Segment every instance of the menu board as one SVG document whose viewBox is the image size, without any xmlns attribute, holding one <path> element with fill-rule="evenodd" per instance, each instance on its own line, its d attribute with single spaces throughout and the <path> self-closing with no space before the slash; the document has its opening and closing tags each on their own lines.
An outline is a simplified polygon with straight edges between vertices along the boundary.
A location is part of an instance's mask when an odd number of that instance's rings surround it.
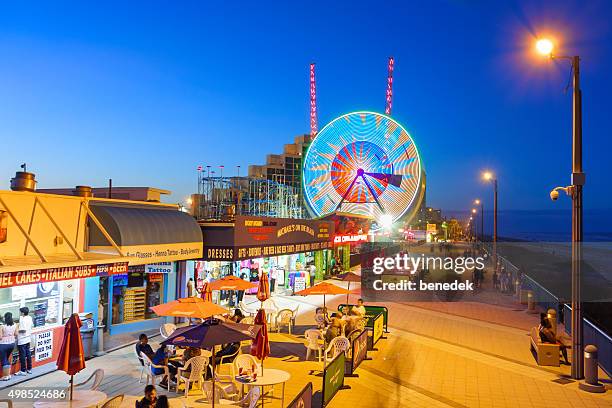
<svg viewBox="0 0 612 408">
<path fill-rule="evenodd" d="M 34 305 L 34 314 L 33 321 L 34 327 L 39 327 L 45 325 L 48 309 L 48 303 L 46 300 L 41 302 Z"/>
</svg>

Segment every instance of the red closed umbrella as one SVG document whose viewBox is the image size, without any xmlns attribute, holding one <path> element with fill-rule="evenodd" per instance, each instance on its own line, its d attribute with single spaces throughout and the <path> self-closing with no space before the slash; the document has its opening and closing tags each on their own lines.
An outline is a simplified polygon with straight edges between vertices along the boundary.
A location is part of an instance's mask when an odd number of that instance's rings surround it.
<svg viewBox="0 0 612 408">
<path fill-rule="evenodd" d="M 256 316 L 254 321 L 256 325 L 262 325 L 262 328 L 252 342 L 251 350 L 251 354 L 255 356 L 261 360 L 262 370 L 262 376 L 263 374 L 263 360 L 270 354 L 270 349 L 267 326 L 267 321 L 265 311 L 263 308 L 263 302 L 270 297 L 270 288 L 267 273 L 262 273 L 259 280 L 257 295 L 258 300 L 261 302 L 260 308 Z"/>
<path fill-rule="evenodd" d="M 270 289 L 268 277 L 267 273 L 262 273 L 259 282 L 257 294 L 257 299 L 261 301 L 259 302 L 263 302 L 266 300 L 270 298 Z"/>
<path fill-rule="evenodd" d="M 66 324 L 57 362 L 57 368 L 71 376 L 70 383 L 71 385 L 70 398 L 72 401 L 73 387 L 73 376 L 85 368 L 85 362 L 83 346 L 80 331 L 82 324 L 78 315 L 79 314 L 73 314 L 68 320 Z"/>
</svg>

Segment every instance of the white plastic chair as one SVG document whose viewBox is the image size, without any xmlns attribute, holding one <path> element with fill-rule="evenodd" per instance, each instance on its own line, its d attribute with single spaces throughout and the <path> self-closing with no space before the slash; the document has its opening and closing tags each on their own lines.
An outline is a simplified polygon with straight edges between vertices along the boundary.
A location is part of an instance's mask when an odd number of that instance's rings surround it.
<svg viewBox="0 0 612 408">
<path fill-rule="evenodd" d="M 86 389 L 93 391 L 97 390 L 100 386 L 103 380 L 104 376 L 104 370 L 102 369 L 96 369 L 91 376 L 81 383 L 74 385 L 75 388 L 87 388 L 83 386 L 86 386 L 91 380 L 92 382 L 91 386 Z"/>
<path fill-rule="evenodd" d="M 157 365 L 153 364 L 149 358 L 141 353 L 145 366 L 145 373 L 147 377 L 146 384 L 149 384 L 149 378 L 152 385 L 156 385 L 156 377 L 162 377 L 167 376 L 167 388 L 170 392 L 170 380 L 169 371 L 167 366 Z M 160 369 L 164 371 L 162 374 L 153 374 L 153 368 Z"/>
<path fill-rule="evenodd" d="M 220 405 L 230 405 L 248 408 L 255 408 L 260 398 L 261 394 L 261 388 L 258 386 L 254 386 L 248 393 L 248 394 L 238 401 L 234 401 L 225 399 L 220 399 Z"/>
<path fill-rule="evenodd" d="M 281 327 L 285 326 L 288 327 L 288 333 L 292 335 L 292 326 L 294 323 L 294 314 L 292 310 L 288 309 L 283 309 L 278 312 L 276 319 L 276 328 L 278 333 L 280 333 Z"/>
<path fill-rule="evenodd" d="M 121 394 L 107 400 L 101 407 L 102 408 L 119 408 L 123 402 L 124 396 L 125 395 Z"/>
<path fill-rule="evenodd" d="M 320 330 L 314 329 L 310 329 L 305 331 L 305 337 L 307 341 L 305 345 L 306 349 L 306 360 L 309 360 L 311 351 L 317 352 L 319 363 L 322 358 L 322 353 L 324 345 L 321 343 L 324 341 L 324 337 Z"/>
<path fill-rule="evenodd" d="M 248 354 L 239 354 L 234 360 L 234 375 L 238 375 L 241 367 L 244 371 L 251 370 L 254 365 L 259 370 L 260 366 L 256 359 L 252 355 Z"/>
<path fill-rule="evenodd" d="M 139 362 L 141 367 L 141 371 L 140 376 L 139 383 L 141 383 L 144 375 L 144 371 L 145 369 L 144 365 L 144 361 L 143 359 L 136 349 L 134 349 L 134 351 Z"/>
<path fill-rule="evenodd" d="M 350 342 L 346 337 L 342 336 L 338 336 L 333 339 L 324 353 L 324 357 L 326 362 L 331 361 L 337 356 L 341 353 L 349 350 L 350 346 Z M 332 357 L 328 359 L 328 355 L 331 351 Z"/>
<path fill-rule="evenodd" d="M 187 397 L 189 392 L 190 384 L 198 383 L 204 395 L 203 383 L 209 361 L 209 357 L 205 356 L 195 356 L 188 360 L 183 367 L 177 369 L 176 387 L 178 393 L 178 389 L 181 382 L 185 382 L 185 397 Z"/>
<path fill-rule="evenodd" d="M 238 305 L 239 309 L 247 316 L 253 316 L 257 313 L 256 309 L 255 311 L 248 309 L 248 308 L 244 302 L 245 301 L 240 301 Z"/>
<path fill-rule="evenodd" d="M 254 323 L 254 317 L 250 316 L 246 316 L 248 317 L 244 317 L 240 322 L 240 324 L 244 324 L 253 325 Z"/>
<path fill-rule="evenodd" d="M 166 323 L 160 326 L 160 335 L 165 339 L 166 339 L 177 329 L 176 325 L 175 325 L 171 323 Z"/>
<path fill-rule="evenodd" d="M 241 392 L 240 390 L 234 381 L 234 377 L 230 375 L 222 375 L 215 372 L 215 385 L 219 394 L 219 398 L 223 399 L 227 401 L 233 401 L 239 398 Z"/>
</svg>

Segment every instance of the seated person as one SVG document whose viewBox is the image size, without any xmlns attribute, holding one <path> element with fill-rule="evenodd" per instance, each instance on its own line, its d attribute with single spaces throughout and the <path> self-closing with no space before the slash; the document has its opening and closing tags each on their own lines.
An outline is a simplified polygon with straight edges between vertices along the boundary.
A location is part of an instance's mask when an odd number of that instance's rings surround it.
<svg viewBox="0 0 612 408">
<path fill-rule="evenodd" d="M 155 408 L 157 400 L 157 393 L 154 385 L 147 385 L 144 390 L 144 398 L 136 401 L 136 408 Z"/>
<path fill-rule="evenodd" d="M 569 360 L 568 362 L 567 346 L 557 339 L 552 329 L 552 326 L 545 313 L 541 313 L 540 317 L 541 317 L 540 325 L 538 327 L 538 332 L 542 343 L 553 344 L 558 344 L 560 348 L 560 351 L 564 359 L 566 365 L 570 365 Z"/>
<path fill-rule="evenodd" d="M 231 356 L 237 353 L 241 346 L 241 342 L 236 342 L 234 343 L 230 343 L 223 345 L 220 351 L 216 353 L 215 358 L 215 364 L 218 365 L 221 363 L 221 357 Z M 224 361 L 227 362 L 232 362 L 232 359 L 225 358 Z"/>
<path fill-rule="evenodd" d="M 241 310 L 239 309 L 234 309 L 234 314 L 228 319 L 236 323 L 240 323 L 244 316 Z"/>
<path fill-rule="evenodd" d="M 158 397 L 156 402 L 155 404 L 155 408 L 169 408 L 169 402 L 167 396 L 163 395 L 162 395 Z"/>
<path fill-rule="evenodd" d="M 163 366 L 167 366 L 171 375 L 172 379 L 168 379 L 166 375 L 162 380 L 159 385 L 162 387 L 167 387 L 169 380 L 173 379 L 176 374 L 176 367 L 172 366 L 173 365 L 168 366 L 168 351 L 165 345 L 161 345 L 152 357 L 151 361 L 154 365 Z M 153 374 L 158 375 L 164 374 L 164 369 L 160 368 L 151 367 Z"/>
<path fill-rule="evenodd" d="M 348 316 L 350 311 L 348 306 L 343 306 L 341 309 L 341 311 L 344 316 Z"/>
<path fill-rule="evenodd" d="M 201 355 L 201 350 L 198 348 L 191 347 L 187 347 L 184 351 L 182 355 L 180 360 L 173 360 L 169 362 L 169 364 L 175 366 L 173 367 L 179 368 L 184 367 L 187 362 L 188 361 L 192 358 Z"/>
<path fill-rule="evenodd" d="M 353 307 L 352 310 L 353 311 L 357 312 L 358 315 L 362 317 L 365 317 L 366 315 L 366 311 L 363 300 L 362 298 L 358 299 L 358 305 Z"/>
<path fill-rule="evenodd" d="M 325 328 L 329 323 L 330 321 L 328 317 L 327 316 L 326 309 L 321 307 L 317 307 L 319 308 L 316 308 L 315 321 L 316 322 L 319 329 Z"/>
<path fill-rule="evenodd" d="M 152 348 L 148 343 L 148 338 L 146 334 L 142 333 L 139 337 L 139 342 L 135 345 L 137 355 L 141 357 L 141 353 L 146 356 L 150 359 L 152 359 L 154 352 Z M 144 366 L 144 361 L 140 360 L 142 366 L 143 364 Z"/>
<path fill-rule="evenodd" d="M 342 335 L 343 331 L 343 324 L 341 318 L 340 313 L 333 313 L 331 319 L 330 324 L 325 334 L 325 340 L 328 345 L 334 338 Z"/>
</svg>

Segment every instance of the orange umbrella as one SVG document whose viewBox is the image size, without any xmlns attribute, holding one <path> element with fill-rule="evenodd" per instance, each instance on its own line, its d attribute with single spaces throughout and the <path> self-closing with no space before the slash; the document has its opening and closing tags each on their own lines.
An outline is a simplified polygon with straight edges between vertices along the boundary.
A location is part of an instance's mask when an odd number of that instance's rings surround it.
<svg viewBox="0 0 612 408">
<path fill-rule="evenodd" d="M 212 291 L 208 282 L 205 282 L 202 288 L 201 293 L 201 297 L 203 300 L 208 302 L 212 302 Z"/>
<path fill-rule="evenodd" d="M 150 308 L 159 316 L 167 316 L 205 319 L 215 315 L 227 314 L 228 310 L 209 301 L 205 301 L 197 297 L 187 297 L 156 306 Z"/>
<path fill-rule="evenodd" d="M 244 280 L 238 277 L 231 275 L 229 275 L 215 281 L 209 283 L 210 290 L 246 290 L 254 288 L 258 285 L 257 284 Z"/>
<path fill-rule="evenodd" d="M 320 283 L 295 293 L 297 295 L 305 296 L 310 295 L 323 295 L 324 306 L 325 308 L 326 300 L 325 296 L 328 295 L 349 294 L 349 290 L 340 287 L 336 285 L 325 282 Z"/>
<path fill-rule="evenodd" d="M 85 368 L 85 363 L 83 347 L 80 331 L 82 324 L 78 315 L 75 312 L 68 320 L 66 324 L 57 362 L 57 366 L 59 370 L 64 371 L 71 376 L 70 382 L 71 386 L 70 393 L 70 400 L 72 400 L 73 388 L 73 379 L 74 375 Z"/>
<path fill-rule="evenodd" d="M 257 325 L 262 325 L 262 327 L 255 338 L 252 342 L 251 350 L 251 354 L 260 359 L 262 363 L 262 376 L 263 374 L 263 360 L 270 354 L 270 347 L 268 335 L 266 314 L 262 303 L 270 297 L 270 290 L 268 277 L 267 273 L 263 272 L 260 277 L 258 286 L 257 297 L 261 303 L 260 308 L 253 323 Z"/>
<path fill-rule="evenodd" d="M 350 286 L 351 282 L 360 282 L 361 280 L 361 276 L 350 271 L 339 275 L 334 279 L 338 279 L 342 281 L 348 282 L 347 290 L 351 293 L 353 293 L 354 292 L 350 292 Z M 347 293 L 346 304 L 350 303 L 349 302 L 349 293 Z"/>
</svg>

